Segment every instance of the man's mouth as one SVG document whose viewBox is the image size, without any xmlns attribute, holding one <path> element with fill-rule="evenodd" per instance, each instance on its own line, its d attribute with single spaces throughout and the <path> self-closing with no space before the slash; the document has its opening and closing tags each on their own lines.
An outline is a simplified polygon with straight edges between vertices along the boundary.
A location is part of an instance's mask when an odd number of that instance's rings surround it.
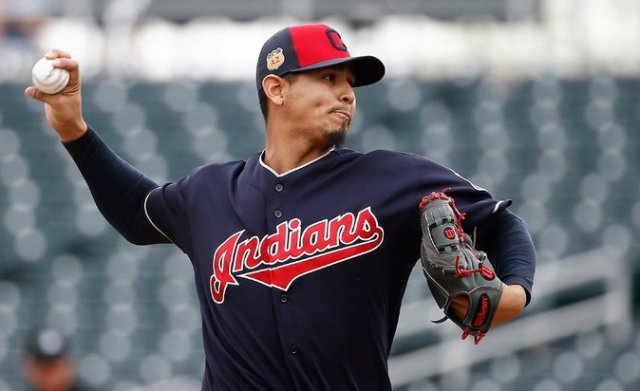
<svg viewBox="0 0 640 391">
<path fill-rule="evenodd" d="M 350 112 L 343 110 L 333 110 L 332 113 L 337 114 L 342 117 L 349 122 L 351 122 L 352 117 Z"/>
</svg>

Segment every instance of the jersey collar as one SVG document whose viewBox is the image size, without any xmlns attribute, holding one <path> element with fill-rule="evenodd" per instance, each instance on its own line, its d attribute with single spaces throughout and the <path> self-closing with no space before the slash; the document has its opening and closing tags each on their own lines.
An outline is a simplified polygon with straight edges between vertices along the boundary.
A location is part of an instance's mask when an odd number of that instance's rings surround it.
<svg viewBox="0 0 640 391">
<path fill-rule="evenodd" d="M 328 155 L 336 149 L 333 147 L 324 154 L 300 166 L 294 168 L 283 173 L 279 174 L 265 163 L 264 164 L 263 157 L 266 149 L 261 152 L 259 157 L 259 161 L 260 165 L 266 169 L 279 179 L 287 175 L 297 171 L 314 163 L 322 159 Z"/>
</svg>

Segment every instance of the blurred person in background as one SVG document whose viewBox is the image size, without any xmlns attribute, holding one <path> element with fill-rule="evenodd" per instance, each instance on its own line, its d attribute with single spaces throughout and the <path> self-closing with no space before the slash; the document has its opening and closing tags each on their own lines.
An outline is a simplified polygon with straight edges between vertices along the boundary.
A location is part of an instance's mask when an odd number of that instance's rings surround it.
<svg viewBox="0 0 640 391">
<path fill-rule="evenodd" d="M 86 391 L 91 390 L 79 382 L 76 376 L 76 366 L 69 350 L 68 340 L 58 331 L 46 328 L 42 328 L 34 331 L 27 337 L 25 345 L 24 368 L 25 376 L 31 390 L 38 391 Z"/>
<path fill-rule="evenodd" d="M 56 0 L 0 0 L 0 30 L 4 46 L 24 46 L 29 47 L 36 46 L 35 41 L 39 32 L 49 17 L 55 14 L 58 9 L 58 4 Z"/>
<path fill-rule="evenodd" d="M 17 76 L 23 74 L 22 70 L 32 64 L 40 56 L 42 51 L 38 43 L 38 35 L 48 19 L 59 10 L 58 0 L 0 0 L 0 54 L 4 60 L 0 64 L 0 80 L 15 80 Z"/>
</svg>

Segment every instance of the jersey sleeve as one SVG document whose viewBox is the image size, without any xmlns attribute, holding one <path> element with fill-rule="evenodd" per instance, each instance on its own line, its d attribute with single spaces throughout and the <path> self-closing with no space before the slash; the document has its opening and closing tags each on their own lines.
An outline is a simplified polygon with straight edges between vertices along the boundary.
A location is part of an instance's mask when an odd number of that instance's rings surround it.
<svg viewBox="0 0 640 391">
<path fill-rule="evenodd" d="M 496 271 L 504 283 L 521 285 L 525 290 L 527 299 L 525 304 L 529 304 L 533 287 L 536 264 L 536 251 L 528 228 L 523 219 L 505 209 L 487 223 L 479 226 L 477 232 L 476 244 L 478 248 L 486 252 Z"/>
<path fill-rule="evenodd" d="M 184 193 L 189 181 L 189 176 L 178 181 L 165 184 L 150 191 L 145 200 L 144 207 L 147 218 L 157 231 L 180 248 L 183 252 L 188 253 L 191 247 L 190 236 L 190 228 Z"/>
<path fill-rule="evenodd" d="M 149 223 L 143 213 L 143 201 L 149 190 L 157 186 L 154 182 L 118 156 L 114 151 L 110 149 L 93 129 L 88 128 L 83 136 L 75 140 L 63 144 L 76 164 L 86 182 L 98 208 L 108 222 L 127 240 L 135 244 L 143 245 L 166 242 L 165 237 L 161 236 Z"/>
<path fill-rule="evenodd" d="M 433 191 L 438 192 L 444 191 L 448 196 L 453 198 L 459 210 L 465 214 L 465 218 L 463 221 L 463 227 L 466 231 L 471 233 L 476 226 L 485 220 L 495 215 L 509 207 L 513 202 L 509 199 L 495 199 L 489 191 L 473 183 L 453 170 L 430 160 L 416 156 L 414 161 L 417 166 L 416 179 L 424 196 Z"/>
<path fill-rule="evenodd" d="M 465 213 L 465 218 L 463 222 L 464 229 L 470 231 L 483 221 L 496 215 L 507 208 L 512 204 L 512 200 L 508 199 L 495 199 L 488 190 L 478 186 L 452 170 L 448 169 L 453 175 L 450 188 L 445 192 L 454 199 L 461 212 Z"/>
</svg>

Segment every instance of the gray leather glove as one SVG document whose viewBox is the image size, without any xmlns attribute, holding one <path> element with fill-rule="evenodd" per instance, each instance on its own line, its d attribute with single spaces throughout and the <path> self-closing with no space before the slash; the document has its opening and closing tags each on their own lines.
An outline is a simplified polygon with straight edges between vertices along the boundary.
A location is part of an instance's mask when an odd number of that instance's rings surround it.
<svg viewBox="0 0 640 391">
<path fill-rule="evenodd" d="M 455 205 L 454 200 L 442 192 L 423 197 L 420 206 L 422 235 L 421 260 L 424 274 L 431 292 L 440 308 L 444 309 L 445 317 L 434 323 L 439 323 L 449 319 L 463 329 L 462 340 L 472 334 L 477 345 L 491 327 L 503 289 L 503 284 L 495 274 L 494 270 L 485 253 L 474 248 L 470 237 L 463 231 L 461 222 L 464 218 Z M 466 296 L 469 304 L 466 315 L 461 318 L 456 315 L 451 306 L 453 299 L 460 296 Z"/>
</svg>

